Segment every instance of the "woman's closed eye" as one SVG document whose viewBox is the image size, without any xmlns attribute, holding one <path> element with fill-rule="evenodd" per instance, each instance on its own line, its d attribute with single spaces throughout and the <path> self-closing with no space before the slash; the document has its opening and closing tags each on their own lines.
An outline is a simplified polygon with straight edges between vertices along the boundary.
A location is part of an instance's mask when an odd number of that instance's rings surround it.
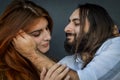
<svg viewBox="0 0 120 80">
<path fill-rule="evenodd" d="M 47 31 L 51 31 L 50 30 L 47 26 L 46 29 Z"/>
<path fill-rule="evenodd" d="M 42 30 L 38 30 L 36 31 L 35 31 L 29 34 L 32 35 L 30 36 L 37 37 L 41 34 Z"/>
</svg>

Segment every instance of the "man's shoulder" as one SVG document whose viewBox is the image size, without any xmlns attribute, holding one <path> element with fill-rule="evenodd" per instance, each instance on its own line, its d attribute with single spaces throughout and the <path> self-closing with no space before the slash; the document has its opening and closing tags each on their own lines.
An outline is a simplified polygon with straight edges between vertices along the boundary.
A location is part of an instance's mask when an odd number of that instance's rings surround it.
<svg viewBox="0 0 120 80">
<path fill-rule="evenodd" d="M 71 56 L 67 56 L 60 60 L 59 63 L 67 65 L 68 67 L 74 70 L 76 70 L 75 61 L 75 55 L 69 55 Z"/>
<path fill-rule="evenodd" d="M 70 56 L 66 56 L 58 62 L 61 62 L 59 63 L 65 64 L 72 63 L 74 61 L 75 57 L 75 55 L 68 55 Z"/>
<path fill-rule="evenodd" d="M 118 42 L 120 42 L 120 35 L 119 37 L 115 37 L 107 40 L 106 42 L 111 41 L 115 43 Z"/>
<path fill-rule="evenodd" d="M 106 46 L 104 45 L 109 46 L 116 48 L 114 47 L 120 47 L 119 43 L 120 45 L 120 37 L 115 37 L 110 39 L 109 39 L 102 45 Z"/>
<path fill-rule="evenodd" d="M 70 60 L 73 60 L 75 56 L 76 55 L 68 55 L 70 56 L 66 56 L 62 59 L 60 60 L 68 60 L 66 61 Z"/>
<path fill-rule="evenodd" d="M 116 51 L 120 50 L 120 37 L 114 37 L 116 38 L 111 38 L 105 41 L 98 50 L 97 49 L 96 55 L 101 54 L 101 51 L 108 51 L 106 50 L 112 51 L 110 50 Z"/>
</svg>

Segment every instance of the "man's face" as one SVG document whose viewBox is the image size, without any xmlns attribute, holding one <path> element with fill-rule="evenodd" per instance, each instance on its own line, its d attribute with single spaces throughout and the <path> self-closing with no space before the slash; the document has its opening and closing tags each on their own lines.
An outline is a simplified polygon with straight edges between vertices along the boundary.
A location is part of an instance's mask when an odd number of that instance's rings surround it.
<svg viewBox="0 0 120 80">
<path fill-rule="evenodd" d="M 64 30 L 66 34 L 66 40 L 67 44 L 72 45 L 75 43 L 76 38 L 77 38 L 80 31 L 80 20 L 79 13 L 79 9 L 76 9 L 72 14 L 69 19 L 69 23 L 65 28 Z M 85 33 L 87 33 L 89 28 L 89 22 L 87 18 L 86 18 L 84 30 Z"/>
<path fill-rule="evenodd" d="M 64 30 L 66 34 L 66 37 L 67 43 L 72 44 L 74 43 L 75 38 L 79 32 L 80 22 L 79 13 L 79 9 L 76 9 L 72 14 L 69 19 L 69 22 L 67 26 L 66 26 Z"/>
</svg>

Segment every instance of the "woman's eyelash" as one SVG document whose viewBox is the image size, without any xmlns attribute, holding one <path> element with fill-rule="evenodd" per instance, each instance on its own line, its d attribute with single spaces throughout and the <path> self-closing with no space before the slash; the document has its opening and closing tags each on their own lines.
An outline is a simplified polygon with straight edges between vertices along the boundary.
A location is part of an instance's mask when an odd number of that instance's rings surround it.
<svg viewBox="0 0 120 80">
<path fill-rule="evenodd" d="M 35 37 L 39 36 L 41 34 L 41 30 L 37 30 L 39 31 L 32 32 L 31 35 Z"/>
</svg>

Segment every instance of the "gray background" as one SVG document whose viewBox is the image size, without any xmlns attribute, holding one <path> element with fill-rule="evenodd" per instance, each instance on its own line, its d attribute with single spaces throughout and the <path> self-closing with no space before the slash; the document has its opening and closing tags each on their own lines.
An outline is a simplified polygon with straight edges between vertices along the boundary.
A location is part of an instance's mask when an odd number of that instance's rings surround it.
<svg viewBox="0 0 120 80">
<path fill-rule="evenodd" d="M 52 58 L 54 59 L 58 59 L 59 60 L 65 56 L 68 55 L 65 51 L 64 48 L 64 39 L 65 41 L 64 27 L 67 25 L 69 16 L 70 16 L 73 11 L 77 6 L 79 3 L 82 4 L 87 2 L 88 3 L 93 3 L 98 4 L 104 7 L 108 12 L 111 16 L 115 22 L 119 27 L 120 30 L 120 9 L 119 4 L 120 6 L 120 0 L 32 0 L 32 1 L 46 9 L 50 14 L 54 22 L 53 34 L 52 35 L 51 47 L 48 55 Z M 11 0 L 0 0 L 0 13 L 2 13 L 6 6 Z"/>
</svg>

